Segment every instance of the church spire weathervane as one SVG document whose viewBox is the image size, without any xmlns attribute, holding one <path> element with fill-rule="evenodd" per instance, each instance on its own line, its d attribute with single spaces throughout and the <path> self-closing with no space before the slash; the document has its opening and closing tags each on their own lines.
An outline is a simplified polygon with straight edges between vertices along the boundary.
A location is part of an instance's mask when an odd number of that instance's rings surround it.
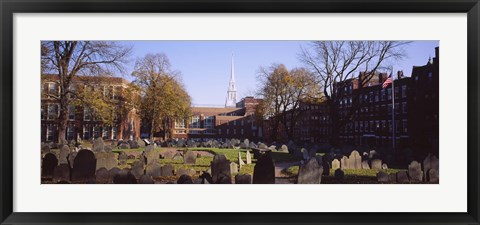
<svg viewBox="0 0 480 225">
<path fill-rule="evenodd" d="M 237 98 L 236 83 L 235 85 L 234 74 L 234 61 L 233 54 L 232 52 L 231 65 L 231 76 L 227 93 L 227 97 L 225 105 L 226 108 L 232 108 L 236 107 Z"/>
</svg>

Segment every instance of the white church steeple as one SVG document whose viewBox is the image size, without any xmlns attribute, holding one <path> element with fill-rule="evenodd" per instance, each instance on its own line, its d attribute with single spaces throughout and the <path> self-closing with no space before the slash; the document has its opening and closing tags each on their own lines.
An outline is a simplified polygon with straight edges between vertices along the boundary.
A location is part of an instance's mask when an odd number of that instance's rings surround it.
<svg viewBox="0 0 480 225">
<path fill-rule="evenodd" d="M 234 74 L 234 63 L 233 54 L 232 52 L 231 65 L 231 76 L 228 89 L 227 92 L 227 96 L 225 106 L 227 108 L 236 107 L 237 98 L 236 83 L 235 85 Z"/>
</svg>

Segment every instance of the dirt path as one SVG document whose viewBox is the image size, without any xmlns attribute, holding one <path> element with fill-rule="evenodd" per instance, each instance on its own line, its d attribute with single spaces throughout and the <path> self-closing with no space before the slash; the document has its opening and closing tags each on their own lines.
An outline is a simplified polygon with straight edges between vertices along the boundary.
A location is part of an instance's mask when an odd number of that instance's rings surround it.
<svg viewBox="0 0 480 225">
<path fill-rule="evenodd" d="M 281 171 L 287 168 L 292 166 L 297 165 L 300 163 L 298 162 L 280 162 L 275 164 L 275 177 L 285 177 L 285 175 L 281 173 Z"/>
</svg>

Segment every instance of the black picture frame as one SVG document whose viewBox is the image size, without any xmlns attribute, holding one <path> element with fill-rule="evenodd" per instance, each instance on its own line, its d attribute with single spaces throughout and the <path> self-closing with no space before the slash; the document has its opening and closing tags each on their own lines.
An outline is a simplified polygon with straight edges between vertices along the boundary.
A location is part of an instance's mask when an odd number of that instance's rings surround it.
<svg viewBox="0 0 480 225">
<path fill-rule="evenodd" d="M 0 79 L 1 109 L 0 154 L 1 158 L 0 175 L 0 198 L 1 206 L 0 217 L 3 224 L 155 224 L 291 224 L 418 224 L 480 224 L 479 189 L 479 166 L 480 158 L 478 153 L 479 123 L 478 117 L 479 109 L 479 51 L 479 24 L 480 5 L 478 0 L 366 0 L 297 0 L 234 0 L 230 1 L 210 0 L 144 0 L 140 1 L 130 0 L 88 0 L 84 1 L 50 0 L 1 0 L 1 36 L 0 47 L 2 51 L 0 63 L 1 72 Z M 13 108 L 13 13 L 83 13 L 125 13 L 129 12 L 142 13 L 166 12 L 171 13 L 312 13 L 443 13 L 468 13 L 468 20 L 468 153 L 468 213 L 259 213 L 92 213 L 25 213 L 13 212 L 13 161 Z"/>
</svg>

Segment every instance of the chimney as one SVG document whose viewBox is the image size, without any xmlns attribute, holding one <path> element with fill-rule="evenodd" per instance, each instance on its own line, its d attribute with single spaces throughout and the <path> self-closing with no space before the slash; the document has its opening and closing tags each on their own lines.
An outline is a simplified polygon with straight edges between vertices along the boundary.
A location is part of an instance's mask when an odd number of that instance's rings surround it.
<svg viewBox="0 0 480 225">
<path fill-rule="evenodd" d="M 404 77 L 403 71 L 401 70 L 397 72 L 397 79 L 400 79 Z"/>
</svg>

